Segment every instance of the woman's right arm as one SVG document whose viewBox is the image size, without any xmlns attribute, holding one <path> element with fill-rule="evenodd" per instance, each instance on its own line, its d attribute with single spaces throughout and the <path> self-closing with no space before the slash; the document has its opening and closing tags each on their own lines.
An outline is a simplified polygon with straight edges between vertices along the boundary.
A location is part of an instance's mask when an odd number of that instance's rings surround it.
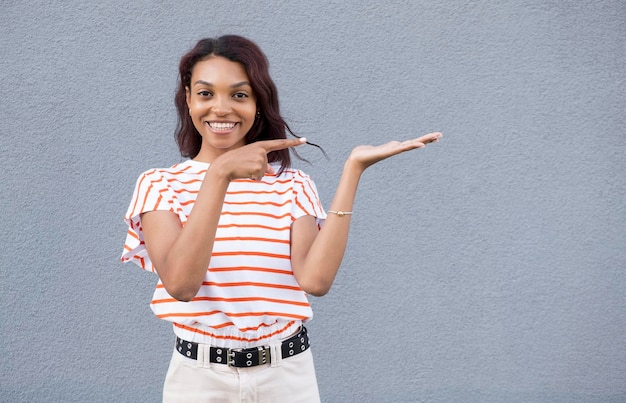
<svg viewBox="0 0 626 403">
<path fill-rule="evenodd" d="M 304 144 L 306 138 L 298 139 L 280 139 L 255 142 L 225 153 L 218 157 L 210 164 L 184 228 L 176 214 L 168 211 L 155 211 L 142 213 L 141 219 L 146 249 L 167 292 L 176 299 L 182 301 L 190 301 L 195 297 L 203 282 L 210 262 L 216 233 L 227 189 L 231 180 L 242 178 L 261 178 L 266 173 L 274 173 L 267 162 L 267 153 Z"/>
<path fill-rule="evenodd" d="M 143 213 L 141 218 L 146 249 L 167 292 L 173 297 L 181 301 L 190 301 L 197 293 L 206 274 L 210 259 L 216 232 L 227 188 L 230 181 L 211 166 L 208 170 L 199 192 L 193 208 L 184 227 L 175 213 L 168 211 L 155 211 Z"/>
</svg>

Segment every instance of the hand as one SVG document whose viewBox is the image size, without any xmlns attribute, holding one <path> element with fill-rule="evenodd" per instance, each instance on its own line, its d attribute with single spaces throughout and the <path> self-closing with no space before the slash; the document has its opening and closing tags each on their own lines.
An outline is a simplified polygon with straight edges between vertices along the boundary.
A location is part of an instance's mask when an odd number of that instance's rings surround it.
<svg viewBox="0 0 626 403">
<path fill-rule="evenodd" d="M 218 169 L 228 180 L 240 179 L 245 178 L 259 180 L 266 174 L 274 174 L 274 171 L 268 163 L 267 154 L 271 152 L 301 145 L 307 142 L 305 138 L 298 138 L 294 139 L 279 139 L 259 141 L 251 143 L 226 153 L 215 159 L 213 162 L 214 169 Z"/>
<path fill-rule="evenodd" d="M 438 141 L 443 135 L 438 132 L 434 132 L 415 139 L 407 140 L 402 142 L 396 141 L 392 141 L 378 146 L 362 145 L 354 148 L 349 157 L 348 162 L 354 163 L 362 170 L 378 162 L 390 157 L 401 153 L 407 151 L 420 148 L 424 148 L 426 144 L 432 143 Z"/>
</svg>

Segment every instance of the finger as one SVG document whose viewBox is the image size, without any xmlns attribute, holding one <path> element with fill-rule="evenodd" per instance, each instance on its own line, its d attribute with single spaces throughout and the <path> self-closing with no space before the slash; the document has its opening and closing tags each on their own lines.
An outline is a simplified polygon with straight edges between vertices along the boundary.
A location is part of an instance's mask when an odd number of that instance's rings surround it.
<svg viewBox="0 0 626 403">
<path fill-rule="evenodd" d="M 404 141 L 398 145 L 402 146 L 400 147 L 411 148 L 421 148 L 425 147 L 425 144 L 422 138 L 417 138 L 419 139 L 413 139 Z"/>
<path fill-rule="evenodd" d="M 265 172 L 267 172 L 265 173 L 269 175 L 273 175 L 275 174 L 275 170 L 273 168 L 270 164 L 267 164 L 267 167 Z"/>
<path fill-rule="evenodd" d="M 415 149 L 424 148 L 425 144 L 421 141 L 420 140 L 422 139 L 410 139 L 412 140 L 407 140 L 399 143 L 394 147 L 400 152 L 408 151 L 411 150 Z"/>
<path fill-rule="evenodd" d="M 435 142 L 439 140 L 442 136 L 442 133 L 438 132 L 433 132 L 435 133 L 430 133 L 426 135 L 419 137 L 417 140 L 425 144 Z"/>
<path fill-rule="evenodd" d="M 266 152 L 276 151 L 292 147 L 295 147 L 306 143 L 306 138 L 302 137 L 301 138 L 291 139 L 279 139 L 259 141 L 255 143 L 264 148 Z"/>
</svg>

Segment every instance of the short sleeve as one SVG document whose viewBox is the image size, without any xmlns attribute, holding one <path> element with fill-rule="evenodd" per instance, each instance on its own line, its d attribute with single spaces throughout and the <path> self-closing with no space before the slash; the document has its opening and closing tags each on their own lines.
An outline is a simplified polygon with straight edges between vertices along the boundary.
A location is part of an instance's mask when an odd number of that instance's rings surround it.
<svg viewBox="0 0 626 403">
<path fill-rule="evenodd" d="M 326 213 L 323 208 L 315 183 L 309 176 L 298 170 L 294 176 L 292 208 L 292 219 L 295 220 L 300 217 L 307 215 L 316 216 L 318 225 L 321 226 L 326 217 Z"/>
<path fill-rule="evenodd" d="M 132 261 L 143 269 L 155 272 L 155 269 L 149 257 L 145 247 L 144 238 L 141 221 L 141 214 L 145 212 L 154 211 L 171 211 L 178 215 L 182 223 L 186 222 L 186 217 L 183 212 L 182 207 L 160 171 L 156 170 L 152 170 L 143 173 L 137 180 L 131 202 L 125 215 L 124 220 L 128 226 L 124 249 L 121 258 L 122 262 L 127 262 Z"/>
</svg>

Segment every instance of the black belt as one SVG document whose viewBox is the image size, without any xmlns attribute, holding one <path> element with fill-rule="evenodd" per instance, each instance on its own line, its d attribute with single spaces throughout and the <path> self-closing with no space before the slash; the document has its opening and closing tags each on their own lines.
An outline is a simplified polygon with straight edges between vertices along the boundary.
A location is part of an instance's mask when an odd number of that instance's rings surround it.
<svg viewBox="0 0 626 403">
<path fill-rule="evenodd" d="M 244 349 L 231 349 L 214 347 L 210 347 L 210 353 L 209 358 L 211 363 L 225 364 L 234 367 L 251 367 L 265 364 L 270 362 L 270 346 L 261 346 L 257 347 Z M 282 342 L 280 347 L 283 358 L 287 358 L 298 354 L 308 349 L 310 345 L 306 328 L 303 326 L 298 333 Z M 185 357 L 196 360 L 198 353 L 198 343 L 185 341 L 176 336 L 176 350 Z"/>
</svg>

